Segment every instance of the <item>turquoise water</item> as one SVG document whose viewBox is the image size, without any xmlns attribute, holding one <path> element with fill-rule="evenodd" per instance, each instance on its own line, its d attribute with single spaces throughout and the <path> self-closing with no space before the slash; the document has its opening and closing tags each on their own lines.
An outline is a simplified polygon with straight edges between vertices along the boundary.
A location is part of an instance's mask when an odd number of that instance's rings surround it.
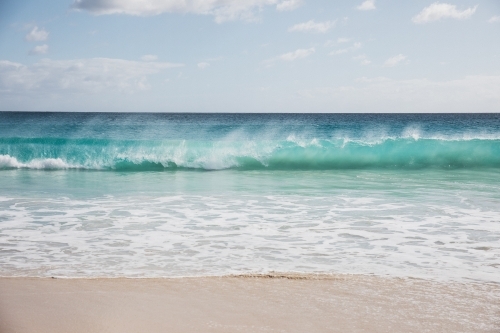
<svg viewBox="0 0 500 333">
<path fill-rule="evenodd" d="M 116 170 L 218 170 L 227 169 L 250 170 L 320 170 L 382 168 L 400 169 L 500 167 L 500 154 L 499 117 L 495 115 L 329 115 L 277 115 L 167 114 L 43 114 L 3 113 L 0 128 L 0 168 Z"/>
<path fill-rule="evenodd" d="M 34 276 L 174 276 L 217 275 L 273 271 L 292 272 L 354 273 L 446 279 L 500 280 L 500 115 L 310 115 L 168 114 L 0 113 L 0 274 Z"/>
</svg>

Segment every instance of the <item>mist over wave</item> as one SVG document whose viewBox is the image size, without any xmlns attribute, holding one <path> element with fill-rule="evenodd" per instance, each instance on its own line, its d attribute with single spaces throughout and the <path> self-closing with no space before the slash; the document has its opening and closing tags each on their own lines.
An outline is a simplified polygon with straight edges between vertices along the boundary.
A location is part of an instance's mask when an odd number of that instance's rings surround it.
<svg viewBox="0 0 500 333">
<path fill-rule="evenodd" d="M 100 170 L 216 170 L 230 169 L 245 170 L 319 170 L 385 168 L 500 168 L 500 116 L 495 114 L 418 115 L 388 114 L 366 115 L 350 114 L 120 114 L 62 113 L 5 113 L 0 113 L 0 169 L 77 169 Z"/>
<path fill-rule="evenodd" d="M 316 170 L 370 168 L 470 168 L 485 167 L 496 168 L 500 167 L 500 140 L 493 139 L 445 140 L 436 139 L 386 138 L 373 142 L 343 139 L 326 140 L 298 138 L 291 135 L 286 140 L 274 141 L 194 141 L 180 140 L 154 141 L 140 140 L 136 141 L 73 139 L 27 138 L 0 138 L 0 168 L 55 169 L 128 170 L 177 170 L 182 169 L 215 170 L 229 169 L 248 170 L 268 169 L 273 170 Z"/>
</svg>

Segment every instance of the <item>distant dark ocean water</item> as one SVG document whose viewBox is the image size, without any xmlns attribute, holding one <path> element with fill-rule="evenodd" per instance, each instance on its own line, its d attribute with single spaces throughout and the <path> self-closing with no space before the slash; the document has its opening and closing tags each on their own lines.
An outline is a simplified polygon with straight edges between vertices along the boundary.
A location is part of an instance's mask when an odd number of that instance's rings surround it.
<svg viewBox="0 0 500 333">
<path fill-rule="evenodd" d="M 500 281 L 500 114 L 196 114 L 34 113 L 2 112 L 0 116 L 0 275 L 127 276 L 164 276 L 209 275 L 275 271 L 385 274 L 403 276 Z"/>
</svg>

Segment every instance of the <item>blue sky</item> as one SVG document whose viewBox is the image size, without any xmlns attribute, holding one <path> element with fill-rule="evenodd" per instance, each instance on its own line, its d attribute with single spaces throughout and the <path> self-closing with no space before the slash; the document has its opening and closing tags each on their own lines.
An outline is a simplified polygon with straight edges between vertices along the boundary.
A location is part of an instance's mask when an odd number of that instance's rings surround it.
<svg viewBox="0 0 500 333">
<path fill-rule="evenodd" d="M 452 0 L 441 2 L 422 0 L 315 1 L 305 0 L 1 0 L 0 5 L 0 110 L 199 112 L 500 112 L 500 2 L 496 0 Z"/>
</svg>

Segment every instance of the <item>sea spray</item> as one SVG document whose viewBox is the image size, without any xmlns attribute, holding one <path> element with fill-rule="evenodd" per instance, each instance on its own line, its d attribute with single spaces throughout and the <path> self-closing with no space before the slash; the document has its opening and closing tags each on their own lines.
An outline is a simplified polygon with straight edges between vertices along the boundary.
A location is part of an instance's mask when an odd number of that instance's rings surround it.
<svg viewBox="0 0 500 333">
<path fill-rule="evenodd" d="M 381 140 L 375 143 L 358 140 L 348 141 L 343 139 L 325 140 L 310 138 L 304 141 L 288 139 L 283 141 L 208 141 L 166 140 L 162 141 L 132 140 L 28 138 L 24 139 L 0 138 L 0 168 L 65 169 L 74 168 L 96 170 L 175 170 L 179 169 L 220 170 L 224 169 L 253 170 L 265 169 L 276 170 L 321 170 L 379 168 L 401 168 L 405 169 L 428 168 L 500 168 L 500 140 L 494 139 L 448 140 L 436 139 L 392 138 Z"/>
</svg>

